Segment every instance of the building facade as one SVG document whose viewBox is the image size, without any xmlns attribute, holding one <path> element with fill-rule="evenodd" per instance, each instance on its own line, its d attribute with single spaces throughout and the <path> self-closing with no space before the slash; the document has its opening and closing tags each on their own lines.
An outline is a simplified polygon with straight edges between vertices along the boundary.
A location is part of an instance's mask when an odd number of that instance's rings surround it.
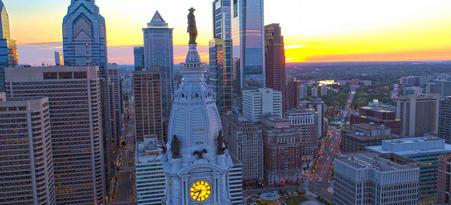
<svg viewBox="0 0 451 205">
<path fill-rule="evenodd" d="M 147 26 L 147 28 L 143 28 L 144 38 L 144 54 L 145 70 L 158 71 L 161 76 L 161 91 L 162 99 L 163 119 L 164 127 L 167 128 L 167 123 L 169 118 L 169 114 L 171 110 L 172 101 L 174 90 L 174 86 L 173 82 L 174 80 L 173 65 L 173 29 L 168 27 L 168 25 L 157 10 L 149 24 Z"/>
<path fill-rule="evenodd" d="M 1 160 L 0 167 L 0 204 L 10 205 L 17 204 L 55 205 L 55 185 L 52 152 L 52 142 L 50 130 L 49 103 L 47 98 L 43 97 L 38 98 L 10 98 L 5 101 L 0 101 L 0 156 Z"/>
<path fill-rule="evenodd" d="M 289 184 L 299 184 L 302 182 L 303 162 L 302 158 L 303 154 L 302 137 L 298 128 L 291 126 L 289 120 L 273 117 L 268 117 L 263 120 L 263 142 L 264 164 L 264 172 L 265 183 L 269 186 L 275 186 Z"/>
<path fill-rule="evenodd" d="M 438 157 L 443 154 L 447 154 L 451 153 L 451 145 L 446 144 L 444 140 L 436 137 L 428 136 L 422 136 L 424 137 L 404 138 L 389 140 L 384 140 L 381 145 L 367 147 L 368 150 L 381 154 L 392 153 L 406 157 L 419 163 L 420 171 L 419 199 L 420 198 L 419 204 L 434 204 L 437 197 L 438 161 Z"/>
<path fill-rule="evenodd" d="M 416 162 L 394 154 L 360 153 L 356 154 L 339 157 L 334 160 L 334 191 L 333 195 L 334 199 L 334 204 L 339 205 L 364 205 L 369 204 L 386 205 L 397 204 L 414 205 L 418 204 L 418 200 L 419 178 L 420 170 L 415 163 Z"/>
<path fill-rule="evenodd" d="M 439 105 L 440 95 L 409 95 L 407 96 L 403 96 L 398 98 L 397 103 L 397 119 L 400 119 L 401 123 L 401 130 L 400 134 L 403 136 L 421 136 L 425 134 L 434 134 L 434 135 L 438 133 L 438 127 Z"/>
<path fill-rule="evenodd" d="M 6 83 L 7 97 L 29 97 L 44 96 L 49 98 L 49 105 L 53 162 L 57 204 L 75 204 L 79 205 L 104 204 L 105 198 L 105 183 L 104 156 L 102 130 L 100 81 L 98 75 L 98 67 L 32 67 L 6 68 Z"/>
<path fill-rule="evenodd" d="M 67 14 L 63 20 L 63 46 L 64 64 L 68 66 L 79 66 L 94 65 L 98 66 L 102 69 L 106 68 L 108 60 L 107 59 L 107 53 L 106 36 L 105 21 L 104 17 L 99 13 L 99 9 L 95 4 L 95 0 L 71 0 L 71 4 L 68 8 Z"/>
<path fill-rule="evenodd" d="M 232 30 L 233 48 L 234 64 L 237 68 L 235 69 L 240 75 L 240 87 L 241 91 L 250 89 L 265 88 L 265 63 L 264 56 L 265 58 L 264 33 L 264 0 L 232 0 Z"/>
<path fill-rule="evenodd" d="M 451 143 L 451 97 L 445 97 L 447 98 L 441 100 L 440 103 L 439 119 L 438 132 L 438 136 L 443 139 L 448 143 Z"/>
<path fill-rule="evenodd" d="M 390 128 L 393 134 L 400 135 L 400 131 L 401 121 L 396 118 L 396 107 L 394 106 L 381 104 L 378 102 L 370 102 L 367 106 L 359 107 L 356 112 L 351 113 L 350 124 L 373 123 L 379 125 L 383 125 Z"/>
<path fill-rule="evenodd" d="M 265 63 L 266 87 L 282 92 L 283 99 L 286 99 L 286 84 L 285 61 L 285 57 L 284 38 L 281 32 L 281 28 L 279 24 L 269 24 L 264 27 L 265 31 Z M 286 103 L 283 106 L 283 110 L 286 111 L 287 110 Z"/>
<path fill-rule="evenodd" d="M 451 80 L 449 79 L 439 79 L 441 80 L 436 80 L 429 83 L 428 84 L 427 89 L 427 93 L 434 94 L 438 94 L 442 96 L 443 97 L 451 96 Z"/>
<path fill-rule="evenodd" d="M 263 115 L 271 115 L 278 116 L 280 119 L 282 116 L 282 96 L 281 92 L 271 89 L 266 89 L 260 88 L 257 90 L 247 90 L 243 91 L 243 95 L 242 106 L 243 117 L 253 122 L 257 122 L 260 121 Z"/>
<path fill-rule="evenodd" d="M 63 56 L 61 52 L 59 52 L 55 51 L 54 54 L 55 65 L 58 66 L 63 66 L 64 64 Z"/>
<path fill-rule="evenodd" d="M 319 148 L 318 128 L 318 113 L 314 109 L 300 108 L 296 108 L 287 111 L 285 116 L 289 121 L 291 126 L 298 128 L 301 137 L 302 151 L 302 158 L 303 166 L 307 167 L 313 162 L 315 155 Z"/>
<path fill-rule="evenodd" d="M 232 72 L 233 61 L 232 46 L 231 23 L 231 0 L 214 0 L 212 4 L 213 8 L 213 40 L 210 41 L 209 52 L 210 75 L 209 73 L 210 84 L 216 95 L 216 100 L 218 108 L 221 113 L 233 110 L 232 109 L 232 99 L 233 91 L 232 78 L 233 70 Z"/>
<path fill-rule="evenodd" d="M 4 3 L 0 0 L 0 92 L 5 91 L 4 86 L 5 79 L 4 75 L 4 71 L 6 67 L 15 67 L 18 63 L 18 54 L 16 45 L 16 41 L 10 38 L 9 16 Z"/>
<path fill-rule="evenodd" d="M 445 154 L 447 155 L 443 155 L 439 156 L 438 161 L 438 171 L 437 190 L 437 203 L 440 204 L 450 204 L 451 202 L 451 154 Z"/>
<path fill-rule="evenodd" d="M 137 148 L 135 173 L 136 175 L 136 187 L 137 205 L 159 205 L 163 204 L 166 193 L 165 192 L 165 177 L 162 163 L 160 155 L 159 144 L 156 136 L 151 136 L 153 137 L 146 136 L 143 142 L 138 143 Z"/>
<path fill-rule="evenodd" d="M 135 136 L 138 141 L 142 141 L 146 135 L 156 135 L 160 139 L 164 139 L 164 135 L 163 120 L 163 115 L 161 91 L 160 74 L 158 71 L 154 72 L 150 71 L 135 71 L 133 75 L 133 88 L 135 100 L 134 99 L 135 119 Z"/>
<path fill-rule="evenodd" d="M 263 162 L 263 143 L 262 130 L 260 124 L 252 122 L 234 114 L 229 113 L 225 115 L 222 115 L 221 119 L 224 137 L 228 143 L 228 148 L 232 156 L 236 157 L 241 162 L 242 170 L 242 176 L 245 187 L 255 186 L 263 182 L 264 167 Z"/>
<path fill-rule="evenodd" d="M 342 131 L 342 139 L 340 149 L 342 153 L 353 153 L 365 151 L 365 147 L 369 146 L 373 146 L 380 145 L 383 140 L 396 139 L 400 137 L 391 133 L 391 129 L 382 125 L 370 124 L 363 123 L 357 124 L 352 125 L 349 129 Z"/>
<path fill-rule="evenodd" d="M 135 47 L 134 50 L 134 65 L 135 71 L 140 71 L 144 70 L 145 66 L 144 53 L 144 47 Z"/>
<path fill-rule="evenodd" d="M 285 106 L 287 110 L 292 109 L 299 107 L 301 97 L 300 96 L 301 82 L 295 78 L 294 77 L 288 79 L 286 87 L 286 98 L 284 98 L 285 100 Z"/>
</svg>

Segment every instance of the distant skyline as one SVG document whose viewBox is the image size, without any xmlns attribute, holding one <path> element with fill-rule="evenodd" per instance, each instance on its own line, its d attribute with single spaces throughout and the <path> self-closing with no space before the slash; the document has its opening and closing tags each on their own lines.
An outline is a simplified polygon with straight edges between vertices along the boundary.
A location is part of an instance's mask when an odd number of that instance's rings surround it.
<svg viewBox="0 0 451 205">
<path fill-rule="evenodd" d="M 447 0 L 377 0 L 346 0 L 342 1 L 330 0 L 265 0 L 265 24 L 280 23 L 285 38 L 287 62 L 361 61 L 443 60 L 451 60 L 451 26 L 451 1 Z M 157 9 L 170 26 L 174 28 L 175 62 L 180 62 L 185 58 L 187 40 L 186 27 L 186 16 L 190 7 L 196 8 L 199 31 L 199 50 L 204 62 L 207 62 L 208 41 L 212 38 L 212 0 L 129 0 L 125 3 L 121 0 L 95 0 L 106 20 L 109 63 L 133 64 L 133 46 L 141 45 L 143 41 L 142 30 L 151 19 Z M 53 64 L 53 51 L 61 51 L 62 18 L 66 13 L 71 0 L 42 0 L 38 1 L 22 0 L 3 0 L 10 16 L 11 36 L 18 41 L 20 63 L 33 65 L 46 64 Z"/>
</svg>

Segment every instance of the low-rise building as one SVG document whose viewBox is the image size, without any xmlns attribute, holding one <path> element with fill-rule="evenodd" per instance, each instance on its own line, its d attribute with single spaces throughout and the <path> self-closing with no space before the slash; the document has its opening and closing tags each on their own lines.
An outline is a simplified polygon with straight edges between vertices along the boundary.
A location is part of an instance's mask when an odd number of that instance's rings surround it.
<svg viewBox="0 0 451 205">
<path fill-rule="evenodd" d="M 438 157 L 443 154 L 451 153 L 451 145 L 445 143 L 445 140 L 432 136 L 422 136 L 424 137 L 404 138 L 389 140 L 384 140 L 381 145 L 368 147 L 366 148 L 369 150 L 380 154 L 393 153 L 409 158 L 418 162 L 421 170 L 420 175 L 420 179 L 419 196 L 420 200 L 419 204 L 433 204 L 437 197 L 437 187 L 438 165 Z"/>
<path fill-rule="evenodd" d="M 415 161 L 393 154 L 357 153 L 336 158 L 334 162 L 334 191 L 333 196 L 335 205 L 364 205 L 368 204 L 387 205 L 399 204 L 410 205 L 416 205 L 418 201 L 418 193 L 420 169 L 416 165 Z"/>
<path fill-rule="evenodd" d="M 390 128 L 392 133 L 399 135 L 400 131 L 401 124 L 400 120 L 396 118 L 396 106 L 388 105 L 379 103 L 379 102 L 375 100 L 371 102 L 366 106 L 361 107 L 355 112 L 351 113 L 350 123 L 351 125 L 365 123 L 372 123 L 385 126 Z"/>
<path fill-rule="evenodd" d="M 381 144 L 382 140 L 395 139 L 401 137 L 398 135 L 391 134 L 391 129 L 383 125 L 367 124 L 363 123 L 361 124 L 357 124 L 353 125 L 348 129 L 343 131 L 342 136 L 342 142 L 340 148 L 342 153 L 351 153 L 364 151 L 366 146 L 375 146 Z"/>
</svg>

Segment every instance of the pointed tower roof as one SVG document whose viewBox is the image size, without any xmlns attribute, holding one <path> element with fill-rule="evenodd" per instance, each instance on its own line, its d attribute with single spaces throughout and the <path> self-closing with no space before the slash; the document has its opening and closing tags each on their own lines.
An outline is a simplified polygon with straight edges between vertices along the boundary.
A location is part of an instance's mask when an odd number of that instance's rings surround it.
<svg viewBox="0 0 451 205">
<path fill-rule="evenodd" d="M 162 17 L 158 11 L 156 11 L 152 19 L 148 25 L 149 29 L 151 27 L 162 27 L 167 28 L 168 26 L 168 25 L 164 19 Z"/>
</svg>

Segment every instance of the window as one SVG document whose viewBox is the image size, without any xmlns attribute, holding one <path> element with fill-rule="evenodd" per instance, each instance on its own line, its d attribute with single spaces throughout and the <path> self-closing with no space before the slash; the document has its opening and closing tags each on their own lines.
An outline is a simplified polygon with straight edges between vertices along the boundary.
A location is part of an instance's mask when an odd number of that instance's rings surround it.
<svg viewBox="0 0 451 205">
<path fill-rule="evenodd" d="M 54 72 L 45 72 L 44 75 L 44 79 L 46 80 L 53 79 L 57 79 L 58 77 L 58 73 Z"/>
</svg>

